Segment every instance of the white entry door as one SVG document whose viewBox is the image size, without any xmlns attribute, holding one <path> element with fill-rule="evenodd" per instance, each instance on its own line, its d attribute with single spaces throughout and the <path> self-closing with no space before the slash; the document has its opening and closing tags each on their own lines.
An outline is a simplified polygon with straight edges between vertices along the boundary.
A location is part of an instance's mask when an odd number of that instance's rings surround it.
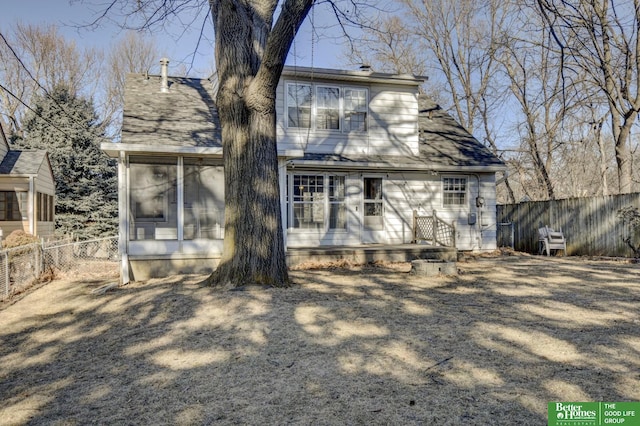
<svg viewBox="0 0 640 426">
<path fill-rule="evenodd" d="M 384 206 L 383 177 L 363 177 L 363 191 L 364 195 L 363 202 L 363 222 L 362 243 L 382 243 L 385 241 L 384 218 Z"/>
</svg>

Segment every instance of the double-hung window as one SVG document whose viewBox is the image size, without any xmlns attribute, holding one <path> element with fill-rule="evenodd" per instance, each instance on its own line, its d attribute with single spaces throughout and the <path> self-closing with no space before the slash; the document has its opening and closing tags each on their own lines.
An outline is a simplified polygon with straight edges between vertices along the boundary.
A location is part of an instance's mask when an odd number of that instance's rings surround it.
<svg viewBox="0 0 640 426">
<path fill-rule="evenodd" d="M 347 88 L 344 92 L 344 105 L 345 127 L 347 131 L 358 131 L 363 132 L 367 130 L 367 89 L 359 89 Z"/>
<path fill-rule="evenodd" d="M 466 199 L 467 189 L 467 178 L 463 177 L 443 177 L 442 181 L 443 195 L 443 206 L 462 206 L 466 205 L 467 197 Z"/>
<path fill-rule="evenodd" d="M 287 127 L 320 130 L 326 130 L 334 132 L 366 132 L 368 128 L 368 89 L 364 88 L 337 86 L 313 85 L 305 83 L 289 82 L 286 86 L 286 105 Z"/>
<path fill-rule="evenodd" d="M 311 128 L 312 99 L 312 89 L 311 85 L 307 84 L 292 83 L 287 85 L 287 102 L 288 126 L 295 128 Z"/>
<path fill-rule="evenodd" d="M 324 130 L 340 130 L 340 89 L 336 87 L 317 87 L 317 99 L 316 106 L 317 110 L 316 115 L 316 128 Z"/>
</svg>

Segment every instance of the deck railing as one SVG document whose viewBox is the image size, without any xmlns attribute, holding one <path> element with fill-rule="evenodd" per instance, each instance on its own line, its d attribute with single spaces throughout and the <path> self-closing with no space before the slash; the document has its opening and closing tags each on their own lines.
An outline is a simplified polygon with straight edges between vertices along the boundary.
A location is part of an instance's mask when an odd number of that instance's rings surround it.
<svg viewBox="0 0 640 426">
<path fill-rule="evenodd" d="M 419 216 L 416 210 L 413 211 L 413 243 L 420 241 L 427 241 L 436 246 L 456 247 L 455 237 L 456 233 L 455 228 L 455 222 L 449 223 L 438 217 L 435 210 L 433 212 L 431 216 Z"/>
</svg>

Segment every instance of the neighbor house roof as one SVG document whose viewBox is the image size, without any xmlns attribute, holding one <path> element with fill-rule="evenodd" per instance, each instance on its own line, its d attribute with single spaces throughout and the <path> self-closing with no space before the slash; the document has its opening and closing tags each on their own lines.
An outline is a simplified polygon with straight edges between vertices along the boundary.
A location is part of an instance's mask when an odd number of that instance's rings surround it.
<svg viewBox="0 0 640 426">
<path fill-rule="evenodd" d="M 121 142 L 129 144 L 190 147 L 221 147 L 219 122 L 214 100 L 212 83 L 207 79 L 168 77 L 169 91 L 161 92 L 161 77 L 153 75 L 127 74 L 125 84 L 123 120 Z"/>
<path fill-rule="evenodd" d="M 37 175 L 44 162 L 48 161 L 47 152 L 43 150 L 10 150 L 5 156 L 0 165 L 0 175 Z"/>
</svg>

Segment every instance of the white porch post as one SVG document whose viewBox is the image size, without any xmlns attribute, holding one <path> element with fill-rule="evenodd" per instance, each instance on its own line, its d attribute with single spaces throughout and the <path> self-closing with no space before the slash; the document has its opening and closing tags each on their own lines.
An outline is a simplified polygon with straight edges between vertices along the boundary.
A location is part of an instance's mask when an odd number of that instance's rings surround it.
<svg viewBox="0 0 640 426">
<path fill-rule="evenodd" d="M 176 181 L 177 189 L 177 228 L 177 237 L 181 248 L 183 243 L 184 235 L 184 157 L 179 156 L 177 166 L 177 183 Z"/>
<path fill-rule="evenodd" d="M 28 229 L 29 227 L 28 233 L 32 235 L 36 235 L 35 210 L 35 180 L 33 176 L 29 176 L 29 187 L 27 205 L 28 203 Z"/>
<path fill-rule="evenodd" d="M 128 243 L 130 223 L 129 222 L 129 208 L 128 204 L 129 194 L 129 181 L 128 177 L 126 155 L 124 151 L 120 151 L 118 161 L 118 200 L 119 222 L 119 232 L 118 249 L 121 259 L 121 265 L 120 278 L 121 284 L 127 284 L 130 280 L 130 274 L 128 258 Z"/>
<path fill-rule="evenodd" d="M 287 188 L 287 162 L 286 158 L 280 157 L 278 160 L 279 182 L 280 191 L 281 211 L 281 219 L 282 223 L 284 244 L 285 252 L 287 251 L 287 204 L 286 200 Z"/>
</svg>

